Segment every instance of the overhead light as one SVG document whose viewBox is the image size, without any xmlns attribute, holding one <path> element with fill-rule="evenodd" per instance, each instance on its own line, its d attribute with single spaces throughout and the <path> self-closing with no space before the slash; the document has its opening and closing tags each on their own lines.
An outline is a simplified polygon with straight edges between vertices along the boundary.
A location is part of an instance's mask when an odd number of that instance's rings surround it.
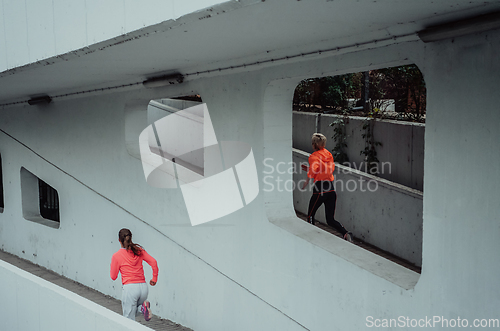
<svg viewBox="0 0 500 331">
<path fill-rule="evenodd" d="M 182 83 L 184 79 L 183 75 L 179 73 L 175 74 L 174 74 L 156 77 L 147 80 L 143 82 L 143 85 L 147 88 L 154 88 L 159 87 L 176 84 Z"/>
<path fill-rule="evenodd" d="M 47 104 L 51 102 L 52 100 L 53 99 L 46 95 L 44 96 L 36 97 L 29 100 L 28 99 L 28 104 L 31 105 L 43 104 Z"/>
<path fill-rule="evenodd" d="M 418 32 L 419 38 L 424 42 L 432 42 L 462 36 L 467 34 L 483 32 L 494 29 L 500 28 L 500 12 L 497 12 L 457 21 L 428 28 Z"/>
</svg>

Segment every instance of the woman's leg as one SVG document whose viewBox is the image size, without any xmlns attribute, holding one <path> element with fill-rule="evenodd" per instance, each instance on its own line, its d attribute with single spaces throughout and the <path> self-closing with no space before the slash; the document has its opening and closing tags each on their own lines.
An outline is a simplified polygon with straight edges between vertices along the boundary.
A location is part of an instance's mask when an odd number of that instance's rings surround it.
<svg viewBox="0 0 500 331">
<path fill-rule="evenodd" d="M 325 203 L 325 214 L 328 225 L 335 228 L 336 229 L 344 236 L 348 232 L 340 222 L 336 221 L 334 215 L 335 217 L 336 202 L 337 196 L 335 191 L 329 191 L 331 192 L 323 193 L 323 195 L 325 199 L 324 205 Z"/>
<path fill-rule="evenodd" d="M 148 287 L 146 283 L 141 283 L 139 289 L 140 291 L 137 303 L 136 302 L 137 307 L 136 308 L 137 314 L 143 313 L 142 308 L 141 308 L 143 304 L 147 299 L 148 295 L 148 291 L 149 291 Z"/>
<path fill-rule="evenodd" d="M 320 207 L 323 202 L 322 203 L 321 195 L 317 193 L 313 193 L 310 199 L 308 210 L 308 214 L 307 221 L 310 223 L 314 225 L 314 217 L 319 207 Z"/>
<path fill-rule="evenodd" d="M 134 320 L 137 312 L 137 303 L 140 297 L 141 293 L 140 289 L 139 284 L 127 284 L 123 285 L 122 296 L 122 306 L 123 316 L 128 318 Z"/>
</svg>

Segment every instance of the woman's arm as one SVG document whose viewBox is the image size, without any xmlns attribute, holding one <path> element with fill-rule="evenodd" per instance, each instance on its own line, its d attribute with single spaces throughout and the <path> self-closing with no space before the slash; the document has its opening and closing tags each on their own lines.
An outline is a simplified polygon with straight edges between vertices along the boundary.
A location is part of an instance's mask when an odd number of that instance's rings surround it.
<svg viewBox="0 0 500 331">
<path fill-rule="evenodd" d="M 143 260 L 147 262 L 152 268 L 153 272 L 153 277 L 150 283 L 151 286 L 155 286 L 157 281 L 159 270 L 159 269 L 157 265 L 157 261 L 150 255 L 144 250 L 143 249 L 142 254 Z"/>
<path fill-rule="evenodd" d="M 301 165 L 301 167 L 303 171 L 307 172 L 307 178 L 304 183 L 302 187 L 302 190 L 304 190 L 309 184 L 311 178 L 311 174 L 310 170 L 312 169 L 312 162 L 313 160 L 310 156 L 308 160 L 309 166 L 309 167 L 304 164 Z"/>
<path fill-rule="evenodd" d="M 302 187 L 302 191 L 303 190 L 307 187 L 309 183 L 311 178 L 308 177 L 305 181 Z"/>
<path fill-rule="evenodd" d="M 110 276 L 112 280 L 116 280 L 118 276 L 119 270 L 119 265 L 116 257 L 113 255 L 112 257 L 110 271 Z"/>
</svg>

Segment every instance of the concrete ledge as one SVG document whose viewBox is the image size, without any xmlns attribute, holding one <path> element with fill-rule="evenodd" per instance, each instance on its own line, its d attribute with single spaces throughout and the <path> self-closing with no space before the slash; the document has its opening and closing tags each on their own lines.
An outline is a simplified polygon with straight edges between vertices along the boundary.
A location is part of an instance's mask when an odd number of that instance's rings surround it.
<svg viewBox="0 0 500 331">
<path fill-rule="evenodd" d="M 411 188 L 401 184 L 376 176 L 370 174 L 363 171 L 359 170 L 336 163 L 335 166 L 335 173 L 341 172 L 345 174 L 350 174 L 354 175 L 358 177 L 362 177 L 366 181 L 375 181 L 381 186 L 392 189 L 410 196 L 417 198 L 423 199 L 423 192 L 419 190 Z M 305 163 L 307 160 L 310 155 L 310 153 L 294 148 L 292 148 L 292 152 L 305 158 Z"/>
<path fill-rule="evenodd" d="M 412 289 L 418 281 L 420 274 L 403 267 L 393 262 L 361 248 L 345 241 L 315 227 L 313 227 L 296 217 L 285 217 L 281 218 L 269 218 L 270 222 L 275 225 L 294 235 L 303 239 L 347 261 L 406 290 Z"/>
<path fill-rule="evenodd" d="M 153 330 L 134 321 L 128 319 L 108 309 L 33 275 L 6 262 L 0 260 L 0 277 L 2 281 L 0 285 L 0 295 L 2 299 L 0 305 L 0 318 L 2 322 L 2 329 L 13 331 L 36 330 L 65 331 L 69 330 L 76 331 L 131 331 L 135 330 L 140 331 Z"/>
<path fill-rule="evenodd" d="M 39 215 L 24 215 L 24 218 L 29 221 L 33 222 L 50 227 L 55 229 L 59 229 L 60 225 L 60 222 L 58 222 L 44 218 Z"/>
</svg>

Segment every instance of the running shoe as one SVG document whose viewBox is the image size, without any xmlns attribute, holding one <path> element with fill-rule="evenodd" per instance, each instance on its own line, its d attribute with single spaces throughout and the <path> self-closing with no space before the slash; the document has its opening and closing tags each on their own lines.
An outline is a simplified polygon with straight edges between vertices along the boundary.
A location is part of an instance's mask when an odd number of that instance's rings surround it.
<svg viewBox="0 0 500 331">
<path fill-rule="evenodd" d="M 145 320 L 148 321 L 150 320 L 152 316 L 150 308 L 150 304 L 147 300 L 143 302 L 141 309 Z"/>
<path fill-rule="evenodd" d="M 353 242 L 352 235 L 350 232 L 348 232 L 344 235 L 344 239 L 347 241 L 352 243 Z"/>
</svg>

